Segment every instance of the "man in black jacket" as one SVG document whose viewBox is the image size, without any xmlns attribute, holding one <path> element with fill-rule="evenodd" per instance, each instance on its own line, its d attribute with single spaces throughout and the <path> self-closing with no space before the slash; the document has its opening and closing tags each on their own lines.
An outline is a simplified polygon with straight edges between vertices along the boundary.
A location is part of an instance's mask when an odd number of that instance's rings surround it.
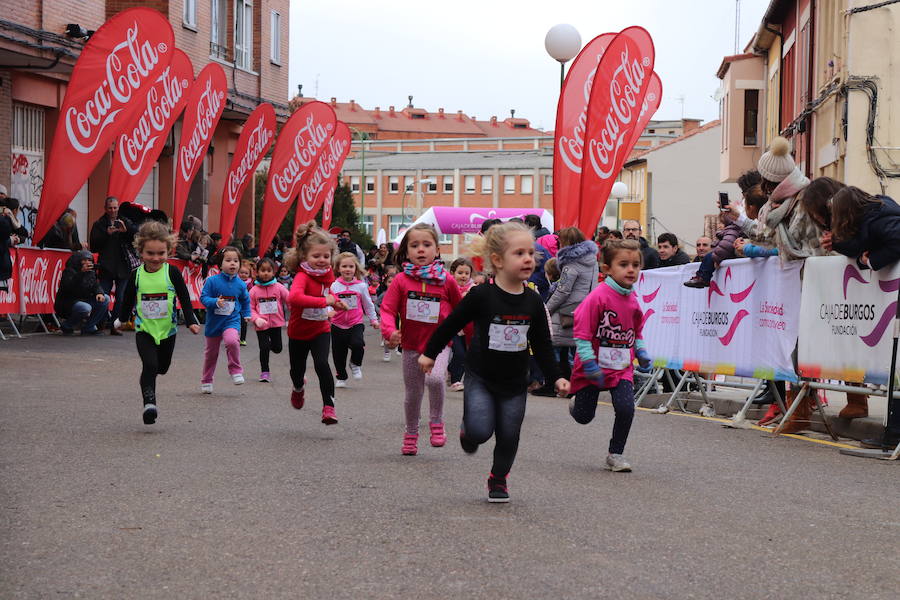
<svg viewBox="0 0 900 600">
<path fill-rule="evenodd" d="M 98 325 L 107 313 L 108 299 L 96 277 L 92 255 L 87 251 L 79 251 L 70 256 L 63 271 L 54 303 L 54 311 L 64 319 L 60 328 L 64 335 L 71 335 L 76 327 L 81 326 L 82 335 L 94 335 L 100 333 Z"/>
<path fill-rule="evenodd" d="M 129 219 L 119 216 L 119 200 L 112 196 L 105 199 L 105 214 L 93 224 L 90 232 L 89 243 L 91 251 L 99 254 L 100 285 L 105 293 L 110 295 L 115 287 L 116 305 L 121 304 L 126 283 L 134 267 L 129 257 L 134 255 L 131 246 L 138 228 Z M 109 319 L 110 335 L 122 335 L 112 327 L 113 319 Z"/>
<path fill-rule="evenodd" d="M 691 259 L 684 251 L 680 249 L 677 236 L 670 232 L 666 232 L 658 236 L 657 243 L 657 248 L 660 260 L 659 264 L 659 268 L 680 265 L 691 263 Z"/>
<path fill-rule="evenodd" d="M 642 228 L 639 222 L 635 220 L 626 220 L 623 224 L 624 239 L 629 239 L 639 241 L 643 260 L 642 270 L 654 269 L 659 267 L 659 255 L 656 250 L 649 245 L 645 238 L 641 237 Z"/>
</svg>

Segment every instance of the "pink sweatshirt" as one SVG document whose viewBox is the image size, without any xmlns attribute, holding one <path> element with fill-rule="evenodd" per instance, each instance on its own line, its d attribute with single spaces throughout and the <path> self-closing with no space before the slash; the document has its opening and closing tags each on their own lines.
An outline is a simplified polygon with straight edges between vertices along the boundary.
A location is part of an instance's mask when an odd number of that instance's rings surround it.
<svg viewBox="0 0 900 600">
<path fill-rule="evenodd" d="M 345 330 L 363 322 L 364 311 L 371 324 L 377 322 L 378 318 L 366 284 L 357 279 L 347 282 L 342 278 L 337 278 L 331 287 L 331 294 L 349 306 L 347 311 L 337 311 L 331 319 L 332 325 Z"/>
<path fill-rule="evenodd" d="M 251 319 L 255 323 L 259 317 L 267 321 L 264 327 L 255 326 L 259 330 L 285 326 L 284 306 L 287 302 L 289 291 L 282 285 L 276 281 L 267 286 L 255 285 L 250 289 Z"/>
<path fill-rule="evenodd" d="M 639 306 L 634 292 L 630 290 L 624 295 L 606 282 L 595 287 L 575 310 L 573 336 L 578 340 L 590 340 L 595 358 L 603 370 L 604 377 L 603 388 L 614 388 L 620 380 L 633 381 L 633 368 L 632 364 L 636 345 L 642 345 L 643 313 Z M 571 381 L 572 394 L 592 383 L 584 375 L 581 356 L 576 352 Z"/>
<path fill-rule="evenodd" d="M 428 284 L 400 272 L 395 277 L 385 294 L 381 306 L 381 331 L 384 339 L 388 341 L 395 329 L 395 317 L 399 316 L 401 325 L 402 339 L 402 348 L 420 353 L 424 352 L 428 340 L 439 324 L 446 318 L 461 299 L 459 288 L 452 276 L 448 275 L 443 285 Z"/>
</svg>

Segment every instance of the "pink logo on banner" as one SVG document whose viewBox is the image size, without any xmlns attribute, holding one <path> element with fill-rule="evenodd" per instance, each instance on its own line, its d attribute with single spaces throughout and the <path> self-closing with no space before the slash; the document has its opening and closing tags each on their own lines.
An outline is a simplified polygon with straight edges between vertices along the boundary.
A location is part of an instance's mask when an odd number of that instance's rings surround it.
<svg viewBox="0 0 900 600">
<path fill-rule="evenodd" d="M 735 315 L 725 335 L 718 338 L 723 345 L 728 346 L 732 341 L 736 333 L 737 328 L 744 318 L 750 314 L 746 309 L 740 309 Z M 710 282 L 710 286 L 707 293 L 707 306 L 711 306 L 711 300 L 714 293 L 724 298 L 729 285 L 729 282 L 733 277 L 730 265 L 726 269 L 723 281 L 724 291 L 714 280 Z M 756 283 L 755 278 L 746 289 L 733 293 L 729 293 L 730 301 L 736 304 L 745 300 L 750 294 Z"/>
<path fill-rule="evenodd" d="M 859 335 L 860 340 L 870 347 L 874 347 L 878 345 L 886 332 L 890 323 L 895 316 L 897 311 L 897 303 L 896 301 L 889 304 L 885 309 L 870 333 L 866 335 Z M 857 268 L 852 265 L 847 265 L 844 272 L 843 279 L 843 291 L 844 299 L 847 300 L 847 291 L 848 285 L 851 280 L 857 281 L 865 285 L 871 283 L 864 278 Z M 883 281 L 879 280 L 879 286 L 882 291 L 886 293 L 896 293 L 900 287 L 900 279 L 895 279 Z"/>
</svg>

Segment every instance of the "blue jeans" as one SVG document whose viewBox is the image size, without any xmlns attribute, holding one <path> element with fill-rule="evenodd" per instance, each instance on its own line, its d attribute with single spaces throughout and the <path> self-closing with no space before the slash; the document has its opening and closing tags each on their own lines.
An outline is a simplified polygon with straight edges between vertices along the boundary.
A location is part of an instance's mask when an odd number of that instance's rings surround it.
<svg viewBox="0 0 900 600">
<path fill-rule="evenodd" d="M 99 282 L 102 289 L 108 296 L 112 297 L 112 293 L 113 285 L 115 285 L 115 311 L 118 313 L 124 299 L 124 295 L 125 289 L 128 279 L 116 279 L 104 276 L 100 278 Z M 110 315 L 109 322 L 110 329 L 117 315 Z M 127 321 L 131 315 L 122 315 L 122 322 Z"/>
<path fill-rule="evenodd" d="M 700 263 L 699 268 L 696 275 L 707 282 L 710 282 L 717 266 L 713 255 L 711 252 L 704 256 Z"/>
<path fill-rule="evenodd" d="M 80 325 L 82 332 L 91 332 L 96 331 L 98 323 L 106 316 L 109 302 L 105 298 L 101 303 L 92 298 L 90 302 L 82 301 L 76 301 L 71 309 L 70 316 L 61 325 L 62 329 L 71 331 Z M 81 324 L 87 319 L 87 323 Z"/>
<path fill-rule="evenodd" d="M 465 370 L 466 344 L 464 335 L 456 335 L 452 340 L 452 357 L 449 364 L 448 371 L 450 375 L 451 383 L 456 383 L 462 381 Z"/>
<path fill-rule="evenodd" d="M 612 435 L 609 445 L 609 454 L 623 454 L 635 412 L 634 401 L 633 382 L 622 379 L 614 388 L 608 389 L 611 394 L 615 415 Z M 598 397 L 601 389 L 593 385 L 587 385 L 576 393 L 571 411 L 572 416 L 579 424 L 586 424 L 592 421 L 596 413 Z"/>
</svg>

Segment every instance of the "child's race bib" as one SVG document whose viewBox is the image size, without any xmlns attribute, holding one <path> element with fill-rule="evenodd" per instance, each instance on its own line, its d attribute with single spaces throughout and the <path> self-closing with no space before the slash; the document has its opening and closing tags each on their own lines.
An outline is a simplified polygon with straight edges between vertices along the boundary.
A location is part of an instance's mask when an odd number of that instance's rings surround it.
<svg viewBox="0 0 900 600">
<path fill-rule="evenodd" d="M 606 369 L 619 371 L 627 369 L 632 364 L 631 347 L 601 347 L 598 348 L 597 359 L 599 366 Z"/>
<path fill-rule="evenodd" d="M 312 321 L 324 321 L 328 319 L 328 316 L 326 308 L 304 308 L 301 314 L 301 318 Z"/>
<path fill-rule="evenodd" d="M 157 319 L 166 317 L 168 314 L 168 294 L 164 293 L 141 293 L 141 311 L 145 319 Z"/>
<path fill-rule="evenodd" d="M 435 294 L 430 294 L 425 292 L 409 291 L 407 295 L 406 315 L 406 319 L 420 322 L 433 324 L 438 322 L 440 311 L 440 296 Z"/>
<path fill-rule="evenodd" d="M 504 352 L 520 352 L 526 350 L 528 346 L 528 341 L 527 337 L 529 328 L 530 319 L 526 318 L 520 318 L 494 317 L 493 322 L 489 326 L 488 334 L 489 338 L 489 349 Z"/>
<path fill-rule="evenodd" d="M 348 310 L 354 310 L 358 308 L 359 304 L 359 299 L 357 294 L 350 292 L 345 292 L 343 293 L 338 293 L 337 295 L 338 299 L 344 302 L 347 306 Z"/>
<path fill-rule="evenodd" d="M 222 307 L 217 304 L 214 313 L 217 315 L 227 316 L 232 314 L 234 310 L 235 306 L 235 298 L 230 296 L 225 296 L 221 297 L 223 301 Z"/>
<path fill-rule="evenodd" d="M 260 298 L 258 304 L 258 309 L 259 314 L 263 315 L 278 314 L 278 298 Z"/>
</svg>

